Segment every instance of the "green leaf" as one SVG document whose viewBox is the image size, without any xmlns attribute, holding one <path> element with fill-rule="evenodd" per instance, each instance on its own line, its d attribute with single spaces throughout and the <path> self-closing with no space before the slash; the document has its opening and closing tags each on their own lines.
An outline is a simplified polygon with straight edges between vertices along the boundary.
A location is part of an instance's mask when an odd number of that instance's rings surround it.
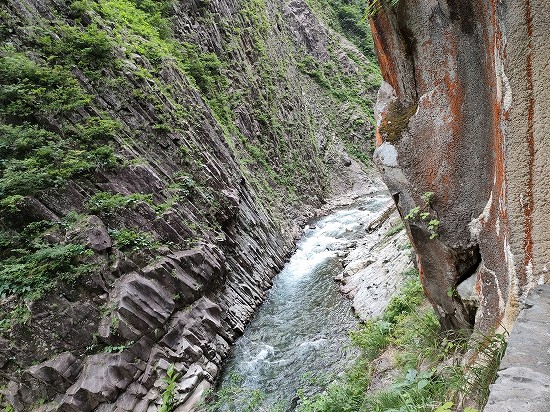
<svg viewBox="0 0 550 412">
<path fill-rule="evenodd" d="M 417 387 L 420 391 L 421 390 L 426 387 L 429 383 L 429 381 L 425 379 L 423 379 L 418 382 Z"/>
<path fill-rule="evenodd" d="M 439 226 L 440 222 L 439 220 L 433 219 L 429 221 L 428 225 L 431 227 L 437 228 Z"/>
<path fill-rule="evenodd" d="M 416 207 L 411 209 L 407 215 L 406 214 L 405 219 L 409 220 L 411 219 L 415 219 L 420 211 L 420 207 L 418 206 Z"/>
<path fill-rule="evenodd" d="M 447 402 L 437 408 L 436 408 L 434 412 L 445 412 L 450 411 L 452 406 L 453 406 L 453 402 L 449 401 L 450 402 Z"/>
<path fill-rule="evenodd" d="M 413 382 L 417 376 L 417 371 L 413 369 L 409 369 L 405 377 L 408 382 Z"/>
</svg>

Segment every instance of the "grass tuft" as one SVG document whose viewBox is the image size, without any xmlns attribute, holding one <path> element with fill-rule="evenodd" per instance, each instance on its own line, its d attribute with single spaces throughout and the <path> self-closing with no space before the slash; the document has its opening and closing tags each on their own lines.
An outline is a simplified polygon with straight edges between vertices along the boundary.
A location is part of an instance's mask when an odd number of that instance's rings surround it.
<svg viewBox="0 0 550 412">
<path fill-rule="evenodd" d="M 464 408 L 464 400 L 482 407 L 488 398 L 488 386 L 494 381 L 505 346 L 505 336 L 497 334 L 471 339 L 467 337 L 448 336 L 442 333 L 436 316 L 432 308 L 425 304 L 417 271 L 405 274 L 409 279 L 398 295 L 393 297 L 382 317 L 365 322 L 358 330 L 351 332 L 351 342 L 361 350 L 362 356 L 354 367 L 342 378 L 328 385 L 323 393 L 310 398 L 304 397 L 298 409 L 299 412 L 380 412 L 384 411 L 409 412 L 445 412 L 458 407 L 469 412 L 479 412 L 471 407 Z M 369 387 L 376 370 L 371 362 L 391 346 L 395 364 L 403 373 L 383 390 L 370 392 Z M 460 362 L 468 349 L 477 353 L 477 362 L 473 365 L 463 366 Z"/>
</svg>

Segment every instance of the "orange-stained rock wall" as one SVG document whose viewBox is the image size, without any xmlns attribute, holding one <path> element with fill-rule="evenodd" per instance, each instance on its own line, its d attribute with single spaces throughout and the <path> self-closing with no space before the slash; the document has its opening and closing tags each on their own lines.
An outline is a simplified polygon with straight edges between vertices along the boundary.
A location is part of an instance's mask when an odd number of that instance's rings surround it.
<svg viewBox="0 0 550 412">
<path fill-rule="evenodd" d="M 371 20 L 378 56 L 385 82 L 380 90 L 376 108 L 377 140 L 376 161 L 403 217 L 409 215 L 406 226 L 419 258 L 423 285 L 444 326 L 450 328 L 476 326 L 484 330 L 500 326 L 511 327 L 527 291 L 535 284 L 549 282 L 550 250 L 550 202 L 549 190 L 550 166 L 550 70 L 550 3 L 545 0 L 400 0 L 396 7 L 383 7 Z M 422 199 L 433 191 L 430 201 Z"/>
</svg>

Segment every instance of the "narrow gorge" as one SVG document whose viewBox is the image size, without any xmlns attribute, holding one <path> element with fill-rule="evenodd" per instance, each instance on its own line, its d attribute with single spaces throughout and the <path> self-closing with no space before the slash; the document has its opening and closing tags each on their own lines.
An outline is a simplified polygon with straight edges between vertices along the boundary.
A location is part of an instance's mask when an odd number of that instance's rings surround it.
<svg viewBox="0 0 550 412">
<path fill-rule="evenodd" d="M 345 193 L 367 191 L 368 176 L 360 172 L 373 148 L 373 100 L 381 78 L 373 57 L 367 23 L 360 23 L 360 9 L 354 5 L 315 3 L 253 0 L 177 1 L 86 0 L 80 1 L 11 0 L 0 4 L 0 115 L 2 260 L 0 270 L 1 323 L 0 352 L 1 406 L 10 411 L 155 411 L 162 408 L 167 376 L 178 376 L 176 404 L 187 410 L 215 379 L 231 343 L 239 336 L 291 251 L 303 225 L 327 199 Z"/>
<path fill-rule="evenodd" d="M 328 412 L 427 411 L 478 411 L 484 407 L 510 332 L 510 347 L 486 411 L 545 410 L 549 362 L 526 359 L 521 347 L 525 334 L 531 334 L 530 357 L 546 351 L 544 325 L 549 259 L 547 160 L 550 155 L 546 100 L 549 74 L 550 3 L 537 0 L 6 0 L 0 2 L 0 408 L 4 412 L 187 412 L 209 410 L 265 410 L 224 401 L 222 369 L 232 370 L 246 325 L 256 316 L 247 333 L 266 332 L 277 318 L 286 337 L 299 333 L 301 315 L 327 328 L 290 345 L 299 354 L 275 361 L 314 365 L 324 355 L 336 358 L 314 368 L 335 375 L 325 382 L 300 388 L 298 368 L 290 379 L 277 370 L 283 406 L 272 411 Z M 312 281 L 288 308 L 289 295 L 267 296 L 277 274 L 275 294 L 299 257 Z M 319 303 L 317 312 L 306 312 L 307 299 Z M 334 222 L 335 231 L 323 233 L 325 222 Z M 513 387 L 523 379 L 531 389 Z M 355 350 L 347 347 L 349 330 Z M 317 244 L 305 246 L 312 235 Z"/>
</svg>

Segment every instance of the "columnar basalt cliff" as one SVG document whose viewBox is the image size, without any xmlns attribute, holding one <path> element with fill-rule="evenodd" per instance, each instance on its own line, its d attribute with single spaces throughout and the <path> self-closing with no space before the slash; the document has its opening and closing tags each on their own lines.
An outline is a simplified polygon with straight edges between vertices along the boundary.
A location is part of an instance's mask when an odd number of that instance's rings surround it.
<svg viewBox="0 0 550 412">
<path fill-rule="evenodd" d="M 408 216 L 406 225 L 419 258 L 422 280 L 427 295 L 447 328 L 469 328 L 474 324 L 484 331 L 502 325 L 510 328 L 528 291 L 534 284 L 549 282 L 550 234 L 547 218 L 550 212 L 548 187 L 550 146 L 548 112 L 550 73 L 547 69 L 550 59 L 550 4 L 543 0 L 459 1 L 433 0 L 401 0 L 393 7 L 385 4 L 371 20 L 376 47 L 385 83 L 380 89 L 377 107 L 377 148 L 375 156 L 402 216 Z"/>
<path fill-rule="evenodd" d="M 152 411 L 180 407 L 188 411 L 214 380 L 230 344 L 240 334 L 292 247 L 298 228 L 329 195 L 350 189 L 357 181 L 358 162 L 369 149 L 372 130 L 371 96 L 379 83 L 379 73 L 358 48 L 324 24 L 304 1 L 221 0 L 163 1 L 104 0 L 95 1 L 11 0 L 0 3 L 0 258 L 0 405 L 14 411 Z"/>
</svg>

